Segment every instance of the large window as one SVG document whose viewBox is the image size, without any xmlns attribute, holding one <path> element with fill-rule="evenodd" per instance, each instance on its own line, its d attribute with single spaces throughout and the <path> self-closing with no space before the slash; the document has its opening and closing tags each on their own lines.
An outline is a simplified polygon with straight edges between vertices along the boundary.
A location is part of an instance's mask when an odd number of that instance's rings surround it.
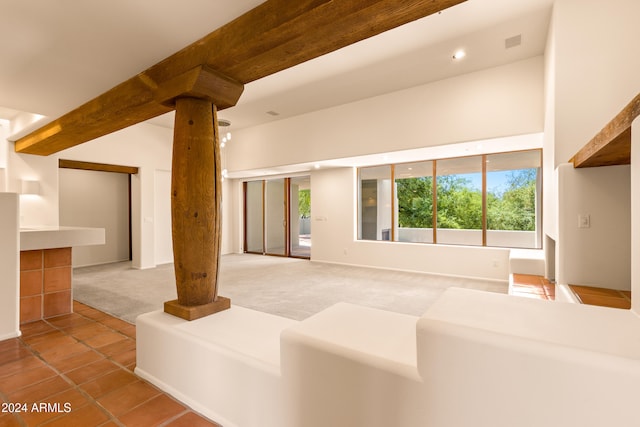
<svg viewBox="0 0 640 427">
<path fill-rule="evenodd" d="M 539 150 L 490 155 L 486 155 L 487 205 L 487 233 L 486 238 L 488 246 L 498 246 L 532 248 L 540 247 L 540 234 L 535 232 L 541 228 L 539 222 L 540 215 L 541 183 L 541 156 Z"/>
<path fill-rule="evenodd" d="M 391 178 L 391 166 L 384 166 L 364 168 L 360 170 L 360 202 L 359 206 L 360 216 L 360 220 L 358 238 L 364 240 L 390 240 L 391 236 L 392 213 Z"/>
<path fill-rule="evenodd" d="M 396 165 L 394 169 L 397 213 L 397 224 L 394 235 L 395 241 L 433 243 L 434 234 L 433 229 L 434 218 L 433 213 L 433 162 L 424 162 Z"/>
<path fill-rule="evenodd" d="M 438 243 L 476 245 L 482 245 L 483 239 L 482 232 L 483 228 L 482 187 L 482 156 L 459 158 L 436 161 L 437 181 L 436 195 L 437 207 L 437 231 L 436 235 Z"/>
<path fill-rule="evenodd" d="M 529 248 L 539 248 L 541 240 L 540 204 L 541 196 L 541 150 L 528 150 L 516 152 L 493 154 L 362 168 L 359 171 L 359 238 L 365 240 L 387 240 L 410 242 Z"/>
</svg>

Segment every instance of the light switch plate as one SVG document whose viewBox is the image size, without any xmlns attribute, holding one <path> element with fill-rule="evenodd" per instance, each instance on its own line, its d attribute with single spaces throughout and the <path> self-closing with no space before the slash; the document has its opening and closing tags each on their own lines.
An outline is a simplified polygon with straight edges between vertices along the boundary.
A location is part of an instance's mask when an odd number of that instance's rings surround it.
<svg viewBox="0 0 640 427">
<path fill-rule="evenodd" d="M 578 219 L 578 228 L 590 228 L 590 215 L 588 214 L 579 214 Z"/>
</svg>

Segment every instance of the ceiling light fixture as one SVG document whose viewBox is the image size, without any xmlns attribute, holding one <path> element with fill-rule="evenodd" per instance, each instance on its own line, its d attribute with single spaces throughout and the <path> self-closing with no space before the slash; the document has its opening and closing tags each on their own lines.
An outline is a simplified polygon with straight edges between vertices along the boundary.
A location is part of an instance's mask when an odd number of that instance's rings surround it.
<svg viewBox="0 0 640 427">
<path fill-rule="evenodd" d="M 466 52 L 464 50 L 460 49 L 453 54 L 452 59 L 456 60 L 460 60 L 466 56 Z"/>
<path fill-rule="evenodd" d="M 227 142 L 231 141 L 231 133 L 227 131 L 225 135 L 222 138 L 220 145 L 221 148 L 224 148 Z M 228 127 L 232 124 L 229 120 L 223 119 L 218 119 L 218 127 Z"/>
</svg>

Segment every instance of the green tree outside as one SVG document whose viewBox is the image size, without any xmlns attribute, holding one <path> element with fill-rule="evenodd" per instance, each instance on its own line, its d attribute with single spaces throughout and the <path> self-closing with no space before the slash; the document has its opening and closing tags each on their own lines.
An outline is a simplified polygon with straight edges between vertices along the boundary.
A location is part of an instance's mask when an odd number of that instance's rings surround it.
<svg viewBox="0 0 640 427">
<path fill-rule="evenodd" d="M 487 228 L 491 230 L 509 230 L 534 231 L 536 223 L 535 216 L 536 181 L 537 169 L 512 170 L 507 179 L 507 189 L 502 192 L 487 191 Z M 471 180 L 461 175 L 437 176 L 437 228 L 462 229 L 482 229 L 482 191 L 472 187 Z M 396 191 L 398 202 L 398 223 L 401 228 L 433 228 L 433 199 L 432 194 L 433 182 L 431 176 L 396 180 Z"/>
<path fill-rule="evenodd" d="M 298 213 L 301 218 L 306 218 L 310 217 L 310 189 L 304 190 L 298 190 Z"/>
</svg>

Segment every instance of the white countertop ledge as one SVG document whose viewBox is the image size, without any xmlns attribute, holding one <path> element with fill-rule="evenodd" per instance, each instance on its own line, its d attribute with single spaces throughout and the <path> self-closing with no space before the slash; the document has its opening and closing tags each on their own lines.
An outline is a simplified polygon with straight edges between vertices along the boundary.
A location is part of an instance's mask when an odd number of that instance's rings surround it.
<svg viewBox="0 0 640 427">
<path fill-rule="evenodd" d="M 102 228 L 77 227 L 68 226 L 46 227 L 28 227 L 20 228 L 20 251 L 47 249 L 105 244 L 105 230 Z"/>
</svg>

